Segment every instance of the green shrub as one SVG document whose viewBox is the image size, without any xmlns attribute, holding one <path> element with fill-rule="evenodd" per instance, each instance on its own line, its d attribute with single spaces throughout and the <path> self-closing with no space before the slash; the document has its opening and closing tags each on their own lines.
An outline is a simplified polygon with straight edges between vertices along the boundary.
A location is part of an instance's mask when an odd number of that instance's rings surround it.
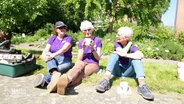
<svg viewBox="0 0 184 104">
<path fill-rule="evenodd" d="M 134 43 L 135 44 L 138 46 L 139 50 L 141 50 L 143 53 L 146 59 L 147 58 L 158 58 L 157 51 L 157 41 L 148 39 L 144 39 L 138 42 Z M 154 56 L 155 55 L 157 56 Z"/>
<path fill-rule="evenodd" d="M 154 27 L 150 28 L 149 31 L 152 37 L 158 40 L 167 39 L 173 39 L 174 37 L 174 32 L 171 28 L 167 27 L 160 26 L 156 28 Z"/>
<path fill-rule="evenodd" d="M 182 44 L 184 37 L 183 33 L 180 33 L 180 37 L 178 40 L 174 40 L 172 32 L 168 31 L 168 34 L 166 31 L 168 29 L 162 29 L 161 30 L 161 26 L 157 31 L 155 27 L 150 30 L 147 31 L 143 28 L 145 27 L 136 26 L 132 26 L 133 30 L 134 30 L 134 34 L 131 40 L 132 42 L 133 40 L 133 44 L 137 45 L 140 50 L 142 51 L 145 56 L 145 58 L 166 59 L 177 60 L 182 60 L 184 57 L 184 48 Z M 101 39 L 103 47 L 102 48 L 102 52 L 106 55 L 108 55 L 112 53 L 113 51 L 113 46 L 116 39 L 117 32 L 107 33 L 102 30 L 95 30 L 93 35 L 98 37 Z M 45 41 L 47 39 L 51 36 L 49 35 L 48 34 L 48 30 L 46 29 L 39 29 L 36 33 L 36 35 L 32 36 L 21 37 L 21 35 L 19 34 L 14 34 L 13 36 L 12 42 L 13 44 L 17 44 L 27 42 L 31 42 L 38 41 L 43 38 L 44 38 Z M 80 31 L 76 33 L 71 32 L 73 31 L 68 30 L 67 33 L 69 35 L 73 38 L 73 51 L 77 53 L 78 49 L 77 45 L 78 41 L 84 38 L 84 34 Z M 166 35 L 162 36 L 163 34 L 167 33 Z M 157 34 L 161 36 L 154 36 Z M 159 34 L 159 30 L 161 31 Z M 49 27 L 48 25 L 47 29 Z M 162 28 L 166 28 L 164 27 L 162 27 Z M 156 30 L 154 31 L 153 31 L 154 29 Z"/>
<path fill-rule="evenodd" d="M 161 43 L 159 47 L 161 49 L 159 55 L 162 56 L 163 59 L 179 60 L 181 60 L 184 56 L 184 50 L 183 46 L 179 45 L 175 42 L 170 40 L 166 40 L 164 41 L 159 42 Z"/>
<path fill-rule="evenodd" d="M 48 31 L 45 29 L 38 29 L 40 30 L 36 31 L 35 35 L 40 37 L 44 37 L 48 35 Z"/>
<path fill-rule="evenodd" d="M 184 32 L 180 32 L 182 33 L 179 33 L 179 38 L 178 39 L 181 44 L 184 45 Z"/>
<path fill-rule="evenodd" d="M 77 45 L 78 41 L 82 39 L 83 37 L 84 39 L 84 34 L 82 32 L 74 33 L 71 31 L 67 31 L 67 34 L 72 37 L 73 41 L 73 45 L 71 46 L 76 47 L 77 47 Z"/>
<path fill-rule="evenodd" d="M 45 30 L 47 30 L 47 33 L 50 34 L 54 34 L 54 24 L 50 23 L 47 23 L 44 27 Z"/>
<path fill-rule="evenodd" d="M 177 60 L 181 60 L 184 56 L 184 50 L 183 46 L 178 44 L 175 42 L 171 40 L 167 40 L 163 41 L 165 40 L 160 41 L 145 39 L 143 40 L 137 44 L 139 49 L 144 53 L 146 59 L 147 58 L 152 58 L 161 59 L 159 58 L 166 59 Z"/>
<path fill-rule="evenodd" d="M 23 36 L 19 33 L 13 33 L 13 39 L 12 37 L 11 42 L 12 44 L 16 44 L 25 43 L 26 41 L 24 38 L 26 37 L 21 37 Z"/>
<path fill-rule="evenodd" d="M 106 36 L 102 38 L 101 37 L 102 45 L 102 52 L 106 55 L 107 55 L 113 52 L 114 50 L 113 46 L 114 48 L 114 43 L 116 40 L 116 33 L 111 33 L 113 34 L 109 33 L 107 34 L 106 35 Z"/>
</svg>

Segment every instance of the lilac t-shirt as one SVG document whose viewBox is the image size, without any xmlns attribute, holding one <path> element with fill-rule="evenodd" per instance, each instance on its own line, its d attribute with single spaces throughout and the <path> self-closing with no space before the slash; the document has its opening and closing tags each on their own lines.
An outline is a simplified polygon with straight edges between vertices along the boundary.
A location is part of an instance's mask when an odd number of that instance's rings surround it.
<svg viewBox="0 0 184 104">
<path fill-rule="evenodd" d="M 50 37 L 47 43 L 48 44 L 50 44 L 51 45 L 50 52 L 55 53 L 56 52 L 62 48 L 64 44 L 68 42 L 68 43 L 72 44 L 72 42 L 73 42 L 71 37 L 67 35 L 64 36 L 62 40 L 59 40 L 55 34 L 54 36 Z M 68 57 L 70 60 L 72 57 L 72 47 L 70 47 L 70 49 L 64 53 L 62 54 L 61 55 L 61 56 Z"/>
<path fill-rule="evenodd" d="M 95 58 L 92 52 L 91 51 L 90 47 L 88 46 L 86 46 L 84 53 L 84 55 L 82 61 L 90 63 L 93 63 L 99 65 L 99 61 L 95 59 Z M 98 37 L 94 37 L 93 42 L 94 40 L 94 49 L 97 50 L 97 48 L 102 48 L 102 44 L 100 39 Z M 82 49 L 82 44 L 84 40 L 83 38 L 82 40 L 80 40 L 78 45 L 78 49 Z"/>
<path fill-rule="evenodd" d="M 121 57 L 119 57 L 119 61 L 121 64 L 128 65 L 129 63 L 129 58 Z M 129 50 L 128 53 L 133 53 L 137 51 L 138 49 L 136 46 L 132 45 Z M 125 47 L 120 44 L 121 43 L 115 42 L 114 45 L 114 50 L 115 52 L 116 48 L 120 47 L 124 48 Z"/>
</svg>

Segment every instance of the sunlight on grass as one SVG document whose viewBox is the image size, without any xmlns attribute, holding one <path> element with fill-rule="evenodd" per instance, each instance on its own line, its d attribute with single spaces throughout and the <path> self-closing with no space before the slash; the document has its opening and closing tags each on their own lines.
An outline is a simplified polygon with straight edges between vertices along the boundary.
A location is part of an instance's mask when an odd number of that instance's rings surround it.
<svg viewBox="0 0 184 104">
<path fill-rule="evenodd" d="M 159 63 L 153 62 L 155 63 L 148 62 L 150 63 L 145 62 L 144 64 L 143 62 L 143 65 L 145 69 L 146 77 L 146 81 L 148 85 L 149 85 L 151 89 L 160 93 L 171 92 L 184 93 L 184 82 L 180 81 L 177 76 L 177 65 L 175 64 Z"/>
</svg>

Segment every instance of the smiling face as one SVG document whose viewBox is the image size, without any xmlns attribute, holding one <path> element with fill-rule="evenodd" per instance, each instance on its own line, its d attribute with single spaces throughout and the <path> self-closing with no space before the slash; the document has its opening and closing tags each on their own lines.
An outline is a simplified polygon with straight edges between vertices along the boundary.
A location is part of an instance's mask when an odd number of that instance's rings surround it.
<svg viewBox="0 0 184 104">
<path fill-rule="evenodd" d="M 56 29 L 56 31 L 59 37 L 60 34 L 61 35 L 65 35 L 66 33 L 66 27 L 60 27 Z"/>
<path fill-rule="evenodd" d="M 86 29 L 82 30 L 82 31 L 86 38 L 92 38 L 92 33 L 94 31 L 90 28 Z"/>
<path fill-rule="evenodd" d="M 121 27 L 119 28 L 116 36 L 117 40 L 117 42 L 121 43 L 124 47 L 128 42 L 133 34 L 133 30 L 129 27 L 125 26 L 127 27 Z"/>
<path fill-rule="evenodd" d="M 92 35 L 93 31 L 94 28 L 91 22 L 87 20 L 86 20 L 82 22 L 81 21 L 81 25 L 80 28 L 82 32 L 85 36 L 85 38 L 93 38 L 93 35 L 92 37 L 93 34 Z"/>
<path fill-rule="evenodd" d="M 118 42 L 122 44 L 122 45 L 126 45 L 129 40 L 129 37 L 122 34 L 121 31 L 118 31 L 117 36 L 116 34 L 117 42 Z"/>
</svg>

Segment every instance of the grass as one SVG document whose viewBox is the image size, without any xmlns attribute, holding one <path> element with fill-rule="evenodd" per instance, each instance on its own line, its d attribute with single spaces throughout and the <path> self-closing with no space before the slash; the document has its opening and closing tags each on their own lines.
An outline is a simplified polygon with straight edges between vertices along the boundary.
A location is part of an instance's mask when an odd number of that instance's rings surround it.
<svg viewBox="0 0 184 104">
<path fill-rule="evenodd" d="M 173 92 L 181 94 L 184 94 L 184 82 L 180 81 L 177 76 L 177 65 L 175 64 L 162 63 L 154 62 L 143 62 L 143 66 L 145 71 L 146 77 L 146 82 L 152 91 L 160 93 L 164 93 Z M 108 57 L 103 57 L 105 58 L 101 58 L 100 63 L 100 69 L 102 69 L 102 73 L 100 74 L 94 74 L 89 77 L 85 78 L 83 81 L 83 83 L 92 85 L 96 86 L 103 77 L 105 72 L 105 68 L 108 61 Z M 112 78 L 112 80 L 111 81 L 113 86 L 117 86 L 119 85 L 121 81 L 126 81 L 128 82 L 130 87 L 133 88 L 137 88 L 137 85 L 136 80 L 129 78 Z M 40 58 L 37 59 L 37 64 L 41 66 L 36 70 L 34 72 L 35 75 L 39 73 L 48 74 L 44 61 Z M 23 50 L 24 53 L 29 52 L 31 52 L 36 55 L 41 55 L 41 52 L 30 50 Z M 77 56 L 73 56 L 73 64 L 74 64 L 77 58 Z"/>
</svg>

